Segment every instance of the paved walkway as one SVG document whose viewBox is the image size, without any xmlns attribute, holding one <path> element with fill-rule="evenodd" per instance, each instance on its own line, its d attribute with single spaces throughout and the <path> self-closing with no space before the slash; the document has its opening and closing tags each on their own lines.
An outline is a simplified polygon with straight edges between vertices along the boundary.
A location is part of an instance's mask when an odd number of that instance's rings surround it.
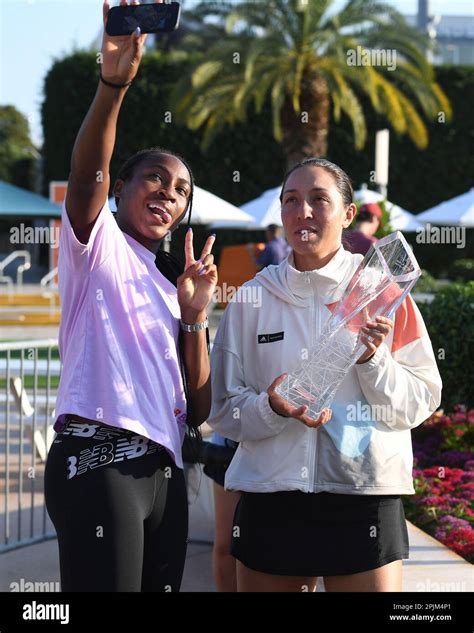
<svg viewBox="0 0 474 633">
<path fill-rule="evenodd" d="M 410 543 L 410 559 L 404 562 L 403 571 L 405 592 L 474 592 L 473 567 L 463 559 L 416 527 L 408 523 Z M 182 592 L 214 592 L 215 588 L 212 575 L 212 504 L 211 487 L 207 477 L 194 473 L 190 480 L 190 540 L 182 587 Z M 59 582 L 57 540 L 51 540 L 36 545 L 32 545 L 9 552 L 0 555 L 0 591 L 11 591 L 11 582 L 49 582 L 54 583 Z M 196 484 L 200 478 L 199 495 L 193 497 L 193 477 Z"/>
</svg>

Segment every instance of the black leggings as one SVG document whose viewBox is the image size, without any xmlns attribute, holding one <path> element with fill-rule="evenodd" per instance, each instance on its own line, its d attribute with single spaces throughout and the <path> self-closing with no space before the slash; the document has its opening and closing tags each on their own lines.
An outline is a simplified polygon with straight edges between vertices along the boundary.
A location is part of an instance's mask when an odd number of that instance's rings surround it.
<svg viewBox="0 0 474 633">
<path fill-rule="evenodd" d="M 179 591 L 186 557 L 188 522 L 187 494 L 183 470 L 177 467 L 165 449 L 148 439 L 130 432 L 104 425 L 79 423 L 68 417 L 68 424 L 62 433 L 57 435 L 48 455 L 45 474 L 45 495 L 47 509 L 58 535 L 61 581 L 62 591 L 112 591 L 141 592 Z"/>
</svg>

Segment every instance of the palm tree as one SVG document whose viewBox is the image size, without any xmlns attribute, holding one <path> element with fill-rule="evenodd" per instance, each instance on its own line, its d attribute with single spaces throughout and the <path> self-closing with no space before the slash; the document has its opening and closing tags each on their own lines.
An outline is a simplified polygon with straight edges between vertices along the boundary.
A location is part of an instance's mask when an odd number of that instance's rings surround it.
<svg viewBox="0 0 474 633">
<path fill-rule="evenodd" d="M 191 129 L 203 128 L 203 149 L 207 148 L 224 126 L 245 120 L 249 105 L 253 101 L 257 112 L 261 111 L 268 94 L 271 99 L 274 138 L 283 145 L 289 167 L 307 156 L 326 156 L 331 107 L 336 123 L 344 112 L 352 123 L 356 148 L 361 149 L 365 144 L 367 132 L 360 96 L 366 95 L 375 111 L 384 115 L 395 132 L 408 135 L 418 148 L 426 148 L 428 141 L 427 130 L 422 118 L 433 119 L 442 110 L 447 121 L 451 115 L 449 101 L 435 80 L 433 70 L 422 52 L 427 44 L 426 37 L 407 25 L 403 17 L 391 5 L 375 0 L 348 0 L 339 13 L 331 12 L 333 0 L 244 0 L 238 2 L 203 0 L 193 12 L 204 21 L 211 16 L 226 28 L 227 37 L 218 39 L 187 77 L 178 82 L 171 97 L 178 121 L 186 123 Z M 351 65 L 348 57 L 359 50 L 359 61 L 369 53 L 379 51 L 396 51 L 396 71 L 387 66 Z"/>
<path fill-rule="evenodd" d="M 176 51 L 180 53 L 184 52 L 188 54 L 204 53 L 219 39 L 226 37 L 226 32 L 223 25 L 205 22 L 193 11 L 187 11 L 187 7 L 186 0 L 180 0 L 182 11 L 179 24 L 179 28 L 175 31 L 159 33 L 154 39 L 154 46 L 157 51 L 165 52 Z"/>
</svg>

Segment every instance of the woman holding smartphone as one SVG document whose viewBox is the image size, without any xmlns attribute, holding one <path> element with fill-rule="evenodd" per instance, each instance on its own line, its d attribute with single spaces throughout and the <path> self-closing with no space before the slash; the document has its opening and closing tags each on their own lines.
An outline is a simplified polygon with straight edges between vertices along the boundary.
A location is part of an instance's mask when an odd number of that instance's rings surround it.
<svg viewBox="0 0 474 633">
<path fill-rule="evenodd" d="M 191 229 L 187 232 L 185 244 L 185 271 L 173 280 L 173 264 L 159 250 L 162 239 L 179 224 L 192 204 L 193 176 L 185 161 L 170 151 L 157 148 L 136 153 L 122 166 L 113 189 L 119 207 L 115 219 L 108 206 L 109 170 L 121 104 L 137 73 L 146 36 L 137 32 L 130 36 L 110 37 L 104 31 L 101 76 L 96 95 L 75 141 L 62 222 L 59 269 L 62 315 L 59 340 L 63 368 L 57 398 L 56 438 L 49 452 L 45 476 L 46 505 L 58 535 L 62 591 L 179 591 L 184 566 L 187 540 L 187 500 L 181 451 L 186 426 L 196 431 L 210 410 L 210 374 L 208 358 L 206 310 L 218 279 L 211 252 L 214 236 L 209 237 L 197 262 L 194 257 Z M 104 25 L 110 7 L 104 2 Z"/>
<path fill-rule="evenodd" d="M 401 591 L 403 558 L 408 558 L 408 537 L 400 495 L 413 494 L 411 430 L 428 418 L 440 403 L 441 381 L 430 341 L 421 316 L 410 295 L 400 306 L 393 321 L 383 316 L 367 323 L 361 334 L 367 350 L 350 370 L 335 395 L 331 412 L 325 409 L 317 421 L 308 416 L 306 405 L 296 409 L 274 391 L 288 372 L 295 371 L 310 352 L 332 310 L 342 296 L 363 256 L 345 251 L 340 239 L 356 213 L 350 180 L 343 170 L 325 159 L 308 159 L 286 174 L 280 198 L 283 227 L 292 251 L 280 265 L 267 267 L 250 282 L 259 300 L 258 308 L 237 293 L 225 311 L 216 336 L 211 359 L 213 404 L 208 422 L 218 433 L 240 444 L 225 476 L 225 490 L 242 491 L 232 526 L 232 553 L 236 557 L 238 591 L 314 591 L 318 575 L 324 577 L 326 591 Z"/>
</svg>

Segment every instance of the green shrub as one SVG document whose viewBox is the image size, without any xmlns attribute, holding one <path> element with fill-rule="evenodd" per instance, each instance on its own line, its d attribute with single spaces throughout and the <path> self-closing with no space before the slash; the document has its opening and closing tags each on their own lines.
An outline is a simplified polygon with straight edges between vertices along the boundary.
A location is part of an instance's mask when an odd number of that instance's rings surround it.
<svg viewBox="0 0 474 633">
<path fill-rule="evenodd" d="M 449 278 L 455 281 L 474 281 L 474 259 L 460 259 L 453 262 L 449 270 Z"/>
<path fill-rule="evenodd" d="M 473 392 L 469 369 L 472 364 L 472 356 L 474 352 L 474 330 L 472 326 L 474 319 L 474 281 L 464 283 L 454 283 L 444 287 L 437 292 L 433 301 L 429 304 L 420 304 L 419 306 L 427 326 L 443 382 L 442 406 L 446 409 L 452 408 L 457 403 L 464 402 L 469 409 L 473 406 Z"/>
<path fill-rule="evenodd" d="M 438 283 L 436 279 L 426 270 L 422 270 L 422 274 L 420 278 L 417 282 L 414 289 L 414 293 L 435 293 L 438 289 Z"/>
<path fill-rule="evenodd" d="M 250 107 L 247 121 L 223 130 L 205 155 L 200 148 L 202 133 L 191 131 L 172 122 L 165 122 L 165 113 L 174 114 L 167 98 L 177 77 L 189 71 L 189 63 L 178 54 L 146 52 L 138 75 L 127 95 L 119 118 L 116 144 L 111 165 L 112 182 L 124 160 L 137 150 L 154 145 L 166 147 L 183 155 L 191 165 L 197 185 L 238 206 L 281 184 L 285 170 L 285 157 L 281 146 L 273 139 L 271 109 L 269 99 L 265 104 L 261 113 L 257 115 Z M 473 155 L 470 147 L 471 123 L 469 101 L 465 99 L 474 84 L 474 69 L 470 66 L 442 67 L 435 68 L 437 80 L 450 98 L 454 113 L 453 124 L 429 122 L 430 144 L 426 151 L 419 151 L 408 138 L 391 133 L 390 142 L 390 179 L 388 198 L 410 211 L 420 211 L 469 189 L 473 170 Z M 74 53 L 54 62 L 45 78 L 42 117 L 44 144 L 42 149 L 43 193 L 48 196 L 49 180 L 67 180 L 74 140 L 96 91 L 99 69 L 95 52 L 80 52 Z M 354 148 L 352 127 L 348 118 L 343 116 L 337 125 L 331 118 L 328 157 L 346 170 L 356 186 L 366 181 L 372 188 L 373 152 L 376 131 L 388 125 L 366 102 L 363 110 L 367 120 L 368 138 L 366 147 L 359 152 Z M 406 238 L 413 245 L 419 265 L 437 276 L 445 277 L 452 261 L 458 257 L 470 257 L 474 247 L 474 228 L 466 230 L 466 249 L 461 254 L 455 245 L 417 244 L 415 233 L 407 233 Z M 264 240 L 263 233 L 221 230 L 213 252 L 218 256 L 224 245 Z M 182 257 L 185 230 L 180 229 L 173 234 L 172 252 Z M 209 232 L 208 227 L 196 227 L 195 236 L 200 248 Z M 385 226 L 378 238 L 389 230 L 385 219 Z M 457 165 L 455 170 L 448 170 L 445 165 Z"/>
<path fill-rule="evenodd" d="M 273 138 L 270 100 L 266 102 L 261 113 L 257 114 L 249 107 L 247 122 L 223 130 L 205 155 L 200 148 L 202 132 L 194 132 L 165 121 L 165 112 L 172 112 L 167 98 L 176 78 L 189 71 L 189 62 L 175 52 L 163 54 L 146 52 L 138 75 L 127 95 L 119 118 L 117 140 L 111 170 L 113 177 L 122 162 L 136 150 L 155 144 L 170 148 L 184 155 L 194 170 L 197 184 L 238 205 L 248 201 L 282 182 L 285 171 L 285 159 L 282 149 Z M 390 133 L 390 180 L 387 198 L 412 212 L 418 212 L 470 189 L 474 167 L 474 156 L 472 152 L 471 107 L 466 95 L 474 89 L 474 70 L 472 66 L 441 66 L 435 68 L 436 80 L 449 97 L 453 110 L 453 121 L 449 124 L 435 120 L 428 123 L 429 145 L 425 151 L 419 151 L 408 137 Z M 48 181 L 67 179 L 74 140 L 96 90 L 99 70 L 95 52 L 76 52 L 53 63 L 45 79 L 42 119 L 44 137 L 43 156 L 44 191 L 47 195 Z M 387 126 L 387 121 L 375 112 L 362 96 L 363 111 L 367 121 L 368 134 L 366 147 L 359 151 L 354 148 L 352 125 L 345 115 L 338 124 L 330 120 L 328 158 L 346 170 L 357 187 L 364 182 L 372 186 L 374 144 L 376 131 Z M 447 169 L 446 165 L 455 165 L 457 169 Z M 436 245 L 434 264 L 438 257 Z"/>
<path fill-rule="evenodd" d="M 202 133 L 177 125 L 168 97 L 177 77 L 187 72 L 188 64 L 177 55 L 148 52 L 144 57 L 138 74 L 125 98 L 118 122 L 116 142 L 111 165 L 112 183 L 120 166 L 130 155 L 143 148 L 159 146 L 173 150 L 183 156 L 191 166 L 197 185 L 238 206 L 258 196 L 265 190 L 281 184 L 285 170 L 285 159 L 282 149 L 272 137 L 271 111 L 269 101 L 260 115 L 249 113 L 248 121 L 223 130 L 218 139 L 204 155 L 200 148 Z M 67 180 L 74 140 L 93 99 L 99 76 L 99 66 L 96 62 L 96 54 L 91 52 L 77 52 L 54 63 L 46 76 L 42 109 L 42 120 L 44 135 L 43 156 L 44 193 L 47 194 L 49 180 Z"/>
</svg>

